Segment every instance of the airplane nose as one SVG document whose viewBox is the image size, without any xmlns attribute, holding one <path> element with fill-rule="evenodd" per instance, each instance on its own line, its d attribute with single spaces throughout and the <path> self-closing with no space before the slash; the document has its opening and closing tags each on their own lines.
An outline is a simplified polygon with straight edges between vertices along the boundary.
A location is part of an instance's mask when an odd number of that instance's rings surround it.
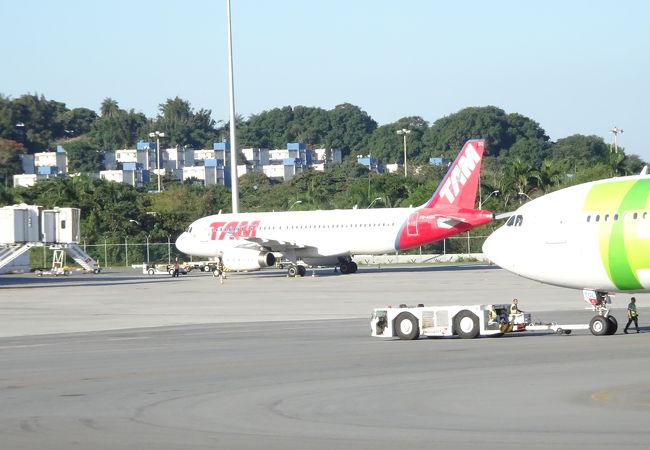
<svg viewBox="0 0 650 450">
<path fill-rule="evenodd" d="M 499 256 L 499 243 L 498 230 L 490 235 L 484 242 L 482 249 L 485 256 L 493 263 L 498 264 Z"/>
<path fill-rule="evenodd" d="M 188 233 L 184 232 L 176 239 L 175 244 L 176 248 L 181 252 L 186 253 L 190 253 L 186 250 L 188 250 L 187 241 L 187 234 Z"/>
</svg>

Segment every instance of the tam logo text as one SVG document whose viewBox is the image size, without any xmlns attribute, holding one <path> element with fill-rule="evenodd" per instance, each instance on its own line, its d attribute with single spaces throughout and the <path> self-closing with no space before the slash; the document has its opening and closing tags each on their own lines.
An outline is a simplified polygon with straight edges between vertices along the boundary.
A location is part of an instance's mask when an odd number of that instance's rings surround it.
<svg viewBox="0 0 650 450">
<path fill-rule="evenodd" d="M 256 237 L 256 231 L 261 221 L 251 221 L 250 223 L 247 221 L 232 221 L 230 222 L 214 222 L 210 224 L 211 234 L 210 240 L 223 240 L 227 237 L 232 240 L 242 237 Z"/>
<path fill-rule="evenodd" d="M 475 170 L 481 158 L 472 144 L 468 144 L 466 148 L 464 154 L 459 158 L 457 163 L 452 169 L 450 175 L 440 189 L 440 197 L 444 196 L 452 204 L 460 192 L 461 187 L 465 185 L 467 181 Z"/>
</svg>

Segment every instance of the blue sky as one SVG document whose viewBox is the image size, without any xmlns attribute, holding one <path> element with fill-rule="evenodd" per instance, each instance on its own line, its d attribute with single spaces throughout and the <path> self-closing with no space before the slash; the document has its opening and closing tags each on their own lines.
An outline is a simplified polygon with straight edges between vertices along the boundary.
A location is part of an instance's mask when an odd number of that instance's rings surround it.
<svg viewBox="0 0 650 450">
<path fill-rule="evenodd" d="M 528 116 L 541 124 L 553 141 L 574 134 L 597 135 L 612 143 L 611 127 L 623 128 L 618 143 L 650 162 L 650 145 L 643 140 L 650 123 L 650 1 L 513 1 L 337 0 L 232 0 L 236 103 L 237 112 L 244 116 L 287 105 L 315 106 L 330 109 L 344 101 L 360 106 L 381 125 L 415 114 L 431 122 L 469 106 L 492 105 Z M 4 0 L 2 6 L 0 93 L 14 97 L 34 92 L 65 103 L 68 108 L 85 107 L 98 110 L 103 98 L 112 97 L 123 107 L 156 116 L 159 104 L 176 95 L 189 101 L 195 109 L 211 109 L 215 120 L 228 119 L 226 0 L 115 0 L 96 3 L 85 0 L 24 0 L 20 2 Z"/>
</svg>

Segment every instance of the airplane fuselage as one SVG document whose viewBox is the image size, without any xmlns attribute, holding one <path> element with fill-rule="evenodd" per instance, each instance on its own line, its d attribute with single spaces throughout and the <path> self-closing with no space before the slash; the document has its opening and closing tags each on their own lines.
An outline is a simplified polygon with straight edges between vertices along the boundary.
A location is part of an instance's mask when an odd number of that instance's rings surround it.
<svg viewBox="0 0 650 450">
<path fill-rule="evenodd" d="M 280 248 L 286 246 L 294 251 L 296 256 L 304 261 L 311 258 L 321 258 L 336 261 L 337 256 L 357 254 L 378 254 L 420 246 L 472 228 L 465 221 L 452 224 L 440 218 L 440 210 L 407 208 L 383 208 L 377 209 L 326 210 L 291 212 L 221 214 L 204 217 L 194 222 L 177 240 L 176 246 L 185 253 L 206 257 L 221 256 L 227 248 L 241 247 L 243 239 L 256 243 L 259 247 Z M 472 226 L 491 221 L 491 213 L 484 212 L 473 219 Z"/>
<path fill-rule="evenodd" d="M 507 222 L 487 239 L 483 248 L 485 254 L 498 265 L 521 276 L 554 285 L 605 292 L 650 292 L 650 176 L 632 176 L 592 182 L 564 189 L 533 200 L 520 207 Z"/>
</svg>

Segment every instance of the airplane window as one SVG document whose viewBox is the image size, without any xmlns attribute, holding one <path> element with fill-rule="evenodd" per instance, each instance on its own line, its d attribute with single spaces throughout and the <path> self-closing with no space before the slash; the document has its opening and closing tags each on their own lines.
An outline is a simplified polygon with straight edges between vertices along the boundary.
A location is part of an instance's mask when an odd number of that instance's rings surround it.
<svg viewBox="0 0 650 450">
<path fill-rule="evenodd" d="M 614 220 L 617 221 L 619 217 L 618 213 L 615 213 L 614 216 Z"/>
<path fill-rule="evenodd" d="M 633 219 L 635 219 L 635 221 L 638 217 L 638 213 L 635 212 L 633 215 Z"/>
<path fill-rule="evenodd" d="M 644 220 L 647 219 L 647 214 L 649 213 L 645 212 L 643 214 L 643 218 Z"/>
<path fill-rule="evenodd" d="M 595 220 L 597 223 L 600 219 L 600 215 L 596 215 L 595 218 Z"/>
<path fill-rule="evenodd" d="M 609 217 L 609 214 L 606 214 L 604 217 L 604 221 L 608 221 Z"/>
<path fill-rule="evenodd" d="M 589 216 L 588 214 L 586 222 L 587 221 L 589 223 L 591 218 L 590 214 Z"/>
<path fill-rule="evenodd" d="M 515 216 L 511 216 L 508 220 L 506 224 L 508 226 L 512 226 L 514 224 L 515 220 Z"/>
<path fill-rule="evenodd" d="M 516 218 L 515 222 L 515 226 L 521 226 L 523 221 L 523 216 L 521 215 L 517 215 Z"/>
</svg>

